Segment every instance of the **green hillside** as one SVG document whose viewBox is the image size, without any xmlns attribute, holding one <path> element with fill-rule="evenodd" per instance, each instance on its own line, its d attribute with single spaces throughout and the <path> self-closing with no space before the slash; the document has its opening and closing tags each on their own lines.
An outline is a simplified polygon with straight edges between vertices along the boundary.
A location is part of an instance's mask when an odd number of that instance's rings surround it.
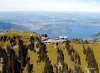
<svg viewBox="0 0 100 73">
<path fill-rule="evenodd" d="M 15 36 L 16 38 L 13 43 L 17 43 L 11 48 L 15 51 L 15 56 L 19 57 L 18 58 L 18 62 L 20 63 L 24 62 L 23 60 L 24 58 L 22 57 L 21 56 L 19 52 L 20 50 L 23 53 L 20 49 L 22 48 L 18 45 L 22 43 L 18 41 L 21 41 L 22 39 L 23 43 L 21 46 L 24 45 L 26 46 L 24 47 L 27 53 L 25 56 L 25 62 L 26 60 L 25 65 L 24 67 L 23 65 L 23 69 L 22 71 L 21 69 L 22 73 L 44 73 L 49 72 L 47 73 L 52 73 L 52 66 L 53 68 L 54 73 L 56 73 L 55 68 L 58 68 L 54 66 L 57 65 L 58 65 L 59 61 L 63 63 L 65 64 L 63 65 L 68 65 L 68 73 L 72 73 L 69 71 L 70 69 L 74 70 L 75 65 L 76 67 L 80 67 L 80 71 L 77 72 L 80 73 L 87 73 L 86 69 L 84 69 L 88 67 L 88 65 L 86 59 L 86 57 L 83 52 L 84 49 L 83 48 L 85 47 L 86 48 L 90 47 L 89 48 L 94 51 L 93 52 L 96 62 L 98 65 L 98 69 L 100 72 L 100 44 L 95 44 L 97 43 L 92 44 L 77 44 L 72 42 L 54 43 L 45 43 L 47 44 L 42 43 L 42 42 L 36 33 L 32 32 L 22 32 L 14 30 L 12 30 L 2 33 L 0 33 L 0 38 L 3 37 L 3 39 L 6 35 L 7 36 L 5 41 L 5 39 L 0 40 L 0 47 L 3 49 L 7 50 L 7 46 L 11 44 L 11 39 Z M 76 61 L 74 61 L 78 59 L 76 59 L 73 61 L 70 59 L 70 55 L 68 54 L 70 50 L 71 50 L 75 51 L 72 53 L 75 55 L 71 56 L 71 58 L 75 58 L 72 56 L 78 55 L 75 57 L 79 57 L 80 59 L 76 64 Z M 64 61 L 61 59 L 63 59 L 61 56 L 60 59 L 58 54 L 63 55 L 64 57 Z M 30 65 L 33 65 L 32 70 L 32 72 L 27 71 L 30 70 Z M 70 46 L 71 48 L 67 50 L 67 47 Z M 34 38 L 34 40 L 33 41 L 30 39 Z M 100 73 L 96 71 L 97 72 L 92 72 L 95 73 Z M 23 58 L 23 59 L 20 59 L 20 57 Z M 63 73 L 65 72 L 61 72 L 59 73 Z M 34 46 L 31 45 L 34 44 Z M 1 55 L 1 50 L 0 53 Z M 29 58 L 31 59 L 26 59 Z M 12 72 L 15 73 L 17 72 Z M 74 73 L 76 72 L 71 72 Z M 20 36 L 20 40 L 19 39 Z M 84 47 L 82 46 L 84 45 Z M 44 49 L 45 47 L 45 51 Z M 60 54 L 59 52 L 60 50 Z M 65 73 L 67 73 L 66 71 Z M 38 50 L 40 51 L 37 51 Z M 1 56 L 2 58 L 2 55 Z M 82 71 L 84 72 L 81 72 Z"/>
</svg>

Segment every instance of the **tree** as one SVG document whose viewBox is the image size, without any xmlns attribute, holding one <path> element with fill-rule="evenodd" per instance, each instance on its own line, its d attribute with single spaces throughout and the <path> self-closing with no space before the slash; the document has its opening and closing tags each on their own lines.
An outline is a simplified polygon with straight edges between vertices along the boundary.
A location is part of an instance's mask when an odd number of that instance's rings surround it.
<svg viewBox="0 0 100 73">
<path fill-rule="evenodd" d="M 26 63 L 27 54 L 28 50 L 28 47 L 27 46 L 23 44 L 23 41 L 19 39 L 18 46 L 19 44 L 19 47 L 18 54 L 19 52 L 18 57 L 21 62 L 21 66 L 22 68 L 25 67 Z"/>
<path fill-rule="evenodd" d="M 46 57 L 45 62 L 44 73 L 54 73 L 53 70 L 53 66 L 51 64 L 51 62 L 50 62 L 48 57 Z"/>
<path fill-rule="evenodd" d="M 32 35 L 30 38 L 30 45 L 29 46 L 30 50 L 34 50 L 35 52 L 34 47 L 34 37 Z"/>
<path fill-rule="evenodd" d="M 27 67 L 28 73 L 32 73 L 33 71 L 33 64 L 30 64 L 29 60 L 28 59 Z"/>
<path fill-rule="evenodd" d="M 62 50 L 61 49 L 57 49 L 57 61 L 59 62 L 63 62 L 64 60 L 64 55 Z"/>
<path fill-rule="evenodd" d="M 86 59 L 88 66 L 88 68 L 95 68 L 95 71 L 98 73 L 98 65 L 95 58 L 93 51 L 90 47 L 87 47 L 87 49 L 85 49 L 85 53 Z M 93 71 L 92 70 L 92 72 L 93 72 Z"/>
</svg>

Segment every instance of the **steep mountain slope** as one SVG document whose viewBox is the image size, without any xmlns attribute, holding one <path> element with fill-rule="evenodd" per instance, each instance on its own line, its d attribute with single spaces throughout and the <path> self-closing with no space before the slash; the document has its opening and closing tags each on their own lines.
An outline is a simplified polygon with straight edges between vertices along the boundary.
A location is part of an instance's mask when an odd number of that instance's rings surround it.
<svg viewBox="0 0 100 73">
<path fill-rule="evenodd" d="M 73 61 L 71 61 L 71 60 L 66 49 L 66 43 L 64 42 L 65 43 L 60 43 L 56 44 L 52 43 L 46 43 L 46 48 L 47 56 L 51 62 L 51 64 L 53 67 L 54 69 L 56 64 L 57 66 L 57 55 L 58 57 L 57 52 L 57 48 L 61 49 L 63 53 L 64 57 L 64 63 L 67 63 L 68 65 L 68 69 L 74 69 L 74 66 L 77 66 L 78 64 Z M 100 71 L 100 55 L 99 57 L 100 53 L 99 55 L 100 49 L 100 44 L 77 44 L 73 43 L 69 43 L 71 47 L 73 47 L 75 53 L 78 52 L 76 53 L 80 56 L 81 64 L 82 65 L 78 65 L 81 67 L 84 73 L 87 73 L 85 68 L 87 68 L 87 64 L 85 55 L 83 53 L 83 45 L 87 48 L 87 47 L 91 47 L 89 48 L 93 49 L 93 51 L 96 61 L 97 62 L 99 71 Z M 6 35 L 7 37 L 20 36 L 22 41 L 24 42 L 23 44 L 27 46 L 28 45 L 30 44 L 30 37 L 33 36 L 35 41 L 34 42 L 34 49 L 36 49 L 38 45 L 42 43 L 42 42 L 38 40 L 41 40 L 37 38 L 39 38 L 37 34 L 32 32 L 22 32 L 14 30 L 11 30 L 3 33 L 0 33 L 0 37 L 4 36 Z M 40 73 L 44 72 L 45 64 L 46 64 L 45 61 L 43 61 L 39 62 L 39 54 L 38 54 L 29 48 L 28 47 L 27 56 L 30 57 L 30 64 L 33 64 L 33 72 L 36 73 Z M 15 52 L 15 53 L 18 57 L 19 54 L 19 50 L 18 39 L 16 39 L 16 43 L 17 43 L 13 48 Z M 6 46 L 10 44 L 10 41 L 8 40 L 4 42 L 0 41 L 0 46 L 4 49 L 5 49 L 8 47 Z M 24 68 L 23 73 L 28 73 L 28 69 L 26 68 L 28 68 L 28 64 L 26 64 L 26 66 Z M 41 47 L 44 45 L 41 45 L 40 48 L 42 49 Z M 42 53 L 43 55 L 43 52 Z"/>
</svg>

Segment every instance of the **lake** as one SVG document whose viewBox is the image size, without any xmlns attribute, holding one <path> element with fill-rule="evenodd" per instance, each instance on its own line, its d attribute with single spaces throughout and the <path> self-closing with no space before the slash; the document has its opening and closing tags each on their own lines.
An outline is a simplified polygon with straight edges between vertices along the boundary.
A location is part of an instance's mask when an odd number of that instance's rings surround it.
<svg viewBox="0 0 100 73">
<path fill-rule="evenodd" d="M 84 38 L 89 36 L 100 32 L 100 13 L 79 12 L 46 12 L 40 11 L 42 12 L 37 11 L 39 12 L 33 11 L 35 12 L 0 12 L 0 30 L 6 31 L 10 29 L 14 29 L 24 31 L 32 31 L 32 32 L 34 31 L 40 34 L 44 33 L 49 35 L 50 37 L 67 36 L 70 38 Z"/>
</svg>

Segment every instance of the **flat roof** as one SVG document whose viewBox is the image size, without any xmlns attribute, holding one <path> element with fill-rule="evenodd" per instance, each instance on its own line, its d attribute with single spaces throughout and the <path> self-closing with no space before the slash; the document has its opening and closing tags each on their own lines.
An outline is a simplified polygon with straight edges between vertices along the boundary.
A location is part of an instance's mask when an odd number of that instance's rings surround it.
<svg viewBox="0 0 100 73">
<path fill-rule="evenodd" d="M 45 40 L 42 41 L 45 43 L 49 42 L 54 43 L 61 42 L 65 42 L 67 40 L 63 39 L 61 39 L 57 38 L 59 39 L 55 38 L 49 38 Z"/>
</svg>

